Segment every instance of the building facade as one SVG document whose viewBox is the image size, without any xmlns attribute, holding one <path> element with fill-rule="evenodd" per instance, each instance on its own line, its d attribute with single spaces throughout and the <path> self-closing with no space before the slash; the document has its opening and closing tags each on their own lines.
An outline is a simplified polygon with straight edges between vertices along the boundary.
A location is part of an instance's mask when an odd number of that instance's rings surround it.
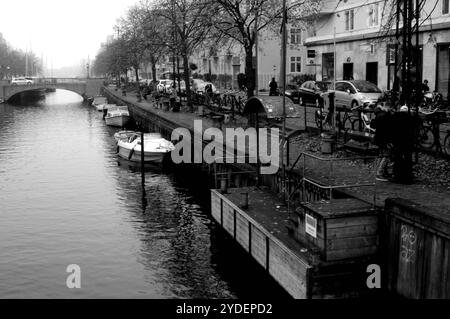
<svg viewBox="0 0 450 319">
<path fill-rule="evenodd" d="M 393 0 L 382 1 L 378 0 L 329 0 L 324 2 L 323 8 L 317 21 L 304 42 L 307 49 L 315 52 L 316 77 L 320 80 L 346 79 L 367 80 L 376 84 L 383 90 L 391 90 L 393 83 L 395 62 L 394 53 L 395 37 L 388 35 L 387 30 L 390 18 L 395 10 Z M 419 57 L 417 62 L 418 74 L 421 80 L 427 79 L 431 90 L 437 90 L 447 97 L 449 93 L 450 59 L 449 51 L 450 45 L 450 27 L 449 0 L 424 1 L 420 14 Z"/>
</svg>

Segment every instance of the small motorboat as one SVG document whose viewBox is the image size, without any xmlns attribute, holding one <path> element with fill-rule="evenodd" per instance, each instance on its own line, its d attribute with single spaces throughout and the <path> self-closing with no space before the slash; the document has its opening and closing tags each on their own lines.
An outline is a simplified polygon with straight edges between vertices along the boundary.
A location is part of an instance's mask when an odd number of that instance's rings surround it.
<svg viewBox="0 0 450 319">
<path fill-rule="evenodd" d="M 100 105 L 103 105 L 108 103 L 107 100 L 107 98 L 103 96 L 98 96 L 94 97 L 94 98 L 92 102 L 92 106 L 98 107 L 96 106 Z M 98 108 L 97 109 L 98 111 Z"/>
<path fill-rule="evenodd" d="M 114 104 L 102 104 L 94 106 L 96 107 L 97 111 L 101 112 L 105 110 L 109 110 L 107 109 L 115 107 L 118 105 Z"/>
<path fill-rule="evenodd" d="M 127 141 L 131 138 L 136 136 L 140 138 L 140 132 L 128 130 L 122 130 L 124 131 L 119 131 L 114 134 L 114 138 L 116 142 L 121 141 Z M 144 140 L 155 139 L 161 139 L 162 137 L 163 136 L 159 133 L 144 133 Z"/>
<path fill-rule="evenodd" d="M 162 163 L 164 156 L 169 153 L 175 149 L 174 145 L 170 142 L 161 137 L 162 136 L 151 133 L 149 134 L 144 134 L 144 163 L 155 163 L 159 164 Z M 128 140 L 119 140 L 117 148 L 118 148 L 118 155 L 123 158 L 129 160 L 133 162 L 141 162 L 141 142 L 140 133 L 135 133 L 134 135 L 130 136 Z"/>
<path fill-rule="evenodd" d="M 110 126 L 123 127 L 128 123 L 130 119 L 130 115 L 127 106 L 116 106 L 114 107 L 110 107 L 107 109 L 107 113 L 105 117 L 105 120 L 106 124 Z"/>
<path fill-rule="evenodd" d="M 138 136 L 139 132 L 128 130 L 122 130 L 124 131 L 119 131 L 114 134 L 114 138 L 116 142 L 123 141 L 127 141 L 133 136 Z"/>
</svg>

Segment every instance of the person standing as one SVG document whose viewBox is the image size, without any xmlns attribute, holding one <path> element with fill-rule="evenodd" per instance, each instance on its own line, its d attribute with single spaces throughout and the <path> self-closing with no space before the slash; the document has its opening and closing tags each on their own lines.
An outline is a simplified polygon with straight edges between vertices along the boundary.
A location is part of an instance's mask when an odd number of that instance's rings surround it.
<svg viewBox="0 0 450 319">
<path fill-rule="evenodd" d="M 411 184 L 414 178 L 412 156 L 414 149 L 418 128 L 418 118 L 408 112 L 408 107 L 405 105 L 401 107 L 400 112 L 395 112 L 392 116 L 392 122 L 393 132 L 392 130 L 393 144 L 394 170 L 394 182 L 402 184 Z"/>
<path fill-rule="evenodd" d="M 278 91 L 278 86 L 277 81 L 276 83 L 274 76 L 269 84 L 269 96 L 277 96 L 278 94 L 277 89 Z"/>
<path fill-rule="evenodd" d="M 391 121 L 391 114 L 389 108 L 385 106 L 377 106 L 374 110 L 375 115 L 375 119 L 371 122 L 370 126 L 375 130 L 375 143 L 379 149 L 379 158 L 377 162 L 376 175 L 376 180 L 381 181 L 388 181 L 390 177 L 388 170 L 389 161 L 392 155 L 391 130 L 392 126 Z"/>
</svg>

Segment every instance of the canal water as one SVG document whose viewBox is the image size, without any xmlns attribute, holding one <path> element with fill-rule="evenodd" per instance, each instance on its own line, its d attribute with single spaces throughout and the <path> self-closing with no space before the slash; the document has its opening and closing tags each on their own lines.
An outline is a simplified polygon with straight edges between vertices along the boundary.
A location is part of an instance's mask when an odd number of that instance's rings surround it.
<svg viewBox="0 0 450 319">
<path fill-rule="evenodd" d="M 106 126 L 101 115 L 92 107 L 84 105 L 78 95 L 67 91 L 58 90 L 47 95 L 45 100 L 28 106 L 0 105 L 0 298 L 232 298 L 251 297 L 282 298 L 288 295 L 220 229 L 213 222 L 209 214 L 207 191 L 202 191 L 197 178 L 172 173 L 159 169 L 146 170 L 143 186 L 140 172 L 118 161 L 113 136 L 115 130 Z M 66 285 L 67 265 L 77 264 L 81 269 L 81 289 L 69 289 Z"/>
</svg>

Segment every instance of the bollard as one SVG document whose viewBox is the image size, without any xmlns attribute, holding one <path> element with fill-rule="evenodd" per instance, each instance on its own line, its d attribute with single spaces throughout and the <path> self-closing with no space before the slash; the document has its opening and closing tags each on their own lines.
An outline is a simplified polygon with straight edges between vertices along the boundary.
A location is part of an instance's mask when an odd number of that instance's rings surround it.
<svg viewBox="0 0 450 319">
<path fill-rule="evenodd" d="M 335 104 L 335 92 L 330 92 L 329 95 L 329 108 L 328 112 L 330 116 L 332 129 L 334 130 L 335 128 L 336 123 Z"/>
<path fill-rule="evenodd" d="M 249 195 L 246 191 L 245 193 L 241 193 L 243 196 L 242 201 L 243 199 L 242 205 L 241 203 L 241 208 L 246 209 L 249 207 Z"/>
<path fill-rule="evenodd" d="M 226 178 L 222 178 L 220 181 L 221 189 L 221 193 L 223 194 L 227 194 L 227 187 L 228 185 L 227 180 Z"/>
</svg>

